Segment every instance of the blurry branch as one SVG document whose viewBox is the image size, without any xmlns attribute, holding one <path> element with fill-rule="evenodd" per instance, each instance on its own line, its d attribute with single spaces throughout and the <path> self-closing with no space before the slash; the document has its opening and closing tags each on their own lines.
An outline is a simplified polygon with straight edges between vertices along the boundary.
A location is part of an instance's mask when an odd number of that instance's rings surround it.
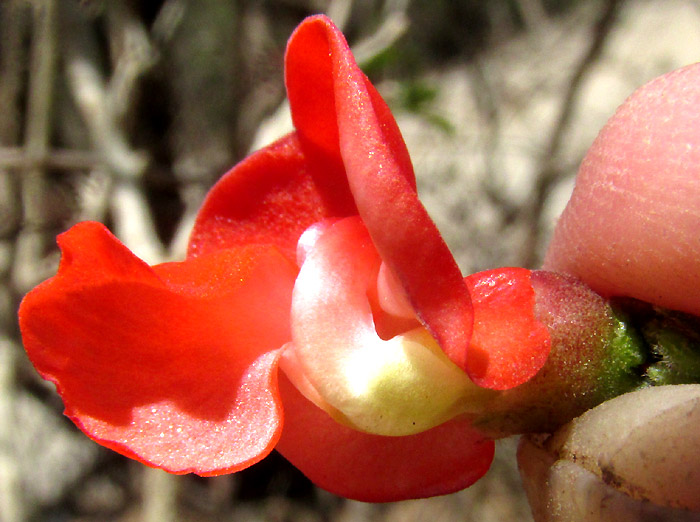
<svg viewBox="0 0 700 522">
<path fill-rule="evenodd" d="M 5 522 L 20 522 L 26 519 L 21 485 L 20 468 L 17 462 L 18 455 L 16 450 L 15 435 L 17 433 L 15 420 L 16 399 L 15 372 L 17 355 L 19 348 L 16 343 L 4 334 L 0 332 L 0 419 L 3 419 L 0 423 L 0 521 Z"/>
<path fill-rule="evenodd" d="M 410 20 L 407 14 L 409 4 L 409 0 L 399 0 L 392 2 L 387 2 L 386 9 L 383 10 L 382 19 L 377 29 L 369 36 L 357 43 L 352 47 L 356 60 L 361 67 L 365 65 L 394 45 L 400 37 L 404 35 L 409 28 Z"/>
<path fill-rule="evenodd" d="M 4 147 L 0 146 L 0 169 L 18 169 L 22 170 L 37 169 L 82 170 L 92 169 L 98 165 L 98 158 L 92 151 L 82 151 L 71 149 L 57 149 L 53 148 L 49 150 L 41 157 L 34 157 L 27 154 L 25 149 L 20 147 Z"/>
<path fill-rule="evenodd" d="M 544 6 L 542 0 L 515 0 L 515 4 L 523 20 L 523 23 L 527 32 L 537 31 L 537 29 L 548 22 L 547 14 Z"/>
<path fill-rule="evenodd" d="M 178 477 L 159 469 L 143 467 L 143 479 L 144 481 L 142 489 L 143 498 L 142 517 L 143 522 L 165 522 L 177 520 L 177 512 L 176 505 Z"/>
<path fill-rule="evenodd" d="M 575 106 L 585 78 L 600 57 L 607 39 L 617 20 L 617 14 L 624 0 L 606 0 L 603 10 L 593 29 L 593 37 L 590 46 L 572 75 L 566 92 L 547 148 L 543 156 L 545 162 L 543 171 L 546 178 L 558 175 L 557 169 L 558 155 L 572 119 Z"/>
<path fill-rule="evenodd" d="M 62 12 L 65 63 L 68 85 L 86 126 L 92 142 L 108 174 L 110 182 L 101 186 L 106 193 L 101 201 L 109 203 L 114 217 L 116 234 L 143 258 L 150 262 L 156 262 L 164 258 L 146 199 L 141 187 L 142 177 L 149 162 L 145 153 L 135 151 L 128 142 L 124 126 L 124 118 L 134 100 L 136 85 L 142 74 L 154 61 L 145 30 L 124 4 L 119 7 L 108 7 L 108 17 L 115 65 L 114 72 L 108 82 L 104 79 L 99 66 L 96 37 L 78 7 L 64 2 Z M 99 169 L 92 174 L 100 175 Z"/>
<path fill-rule="evenodd" d="M 136 80 L 136 76 L 122 74 L 120 78 L 112 77 L 112 82 L 107 84 L 102 76 L 98 62 L 97 44 L 78 8 L 73 7 L 64 9 L 63 14 L 65 37 L 63 41 L 67 77 L 70 90 L 86 125 L 92 141 L 104 164 L 116 177 L 127 178 L 139 178 L 147 165 L 147 159 L 143 154 L 133 151 L 128 144 L 124 131 L 120 127 L 119 120 L 125 112 L 124 94 L 134 88 L 131 84 Z M 128 69 L 138 70 L 142 64 L 123 65 L 130 60 L 130 56 L 123 56 L 116 61 L 121 64 L 120 70 Z"/>
<path fill-rule="evenodd" d="M 47 154 L 51 135 L 51 114 L 56 62 L 57 17 L 55 0 L 42 0 L 33 3 L 33 23 L 25 139 L 25 152 L 31 163 L 39 164 Z M 41 167 L 33 166 L 24 171 L 21 180 L 22 205 L 24 216 L 23 228 L 18 238 L 13 275 L 13 279 L 20 292 L 28 289 L 46 275 L 41 273 L 40 266 L 46 241 L 45 197 L 47 193 L 45 173 Z"/>
<path fill-rule="evenodd" d="M 3 116 L 0 120 L 0 146 L 16 146 L 19 140 L 21 119 L 19 101 L 22 94 L 22 75 L 26 58 L 22 43 L 25 34 L 28 29 L 25 16 L 27 9 L 20 0 L 10 0 L 0 4 L 0 68 L 0 106 L 3 110 Z M 10 260 L 13 256 L 15 235 L 19 229 L 22 211 L 16 172 L 8 170 L 10 166 L 0 163 L 0 244 L 2 249 L 7 252 L 7 256 L 0 264 L 0 288 L 4 292 L 10 292 Z M 24 157 L 24 149 L 17 147 L 18 155 Z"/>
<path fill-rule="evenodd" d="M 390 0 L 385 3 L 381 20 L 377 29 L 370 35 L 352 45 L 352 50 L 356 60 L 361 68 L 367 65 L 394 45 L 409 29 L 410 20 L 407 11 L 409 4 L 409 0 Z M 288 100 L 285 98 L 271 115 L 259 124 L 253 141 L 251 145 L 251 150 L 256 150 L 293 130 Z M 326 13 L 342 30 L 350 16 L 352 5 L 351 1 L 334 0 L 329 6 Z"/>
<path fill-rule="evenodd" d="M 352 0 L 331 0 L 331 1 L 326 11 L 327 16 L 336 24 L 341 31 L 345 31 L 352 10 L 353 2 Z"/>
<path fill-rule="evenodd" d="M 107 5 L 108 36 L 111 49 L 110 53 L 113 58 L 113 71 L 106 92 L 106 98 L 114 119 L 118 123 L 123 124 L 125 118 L 132 107 L 139 80 L 157 61 L 157 54 L 149 39 L 149 35 L 143 24 L 127 6 L 126 2 L 118 1 L 109 1 Z"/>
<path fill-rule="evenodd" d="M 162 45 L 172 39 L 175 32 L 186 13 L 185 0 L 165 0 L 152 24 L 151 31 L 152 41 L 157 45 Z"/>
<path fill-rule="evenodd" d="M 169 134 L 169 142 L 173 157 L 172 171 L 177 182 L 179 201 L 184 206 L 171 243 L 171 257 L 180 257 L 185 253 L 190 235 L 199 207 L 214 179 L 231 165 L 234 144 L 250 140 L 251 132 L 271 102 L 270 92 L 275 93 L 267 82 L 251 81 L 251 77 L 257 78 L 259 65 L 270 62 L 270 50 L 275 48 L 270 21 L 261 11 L 259 5 L 246 5 L 242 2 L 188 2 L 183 5 L 186 9 L 164 55 L 164 68 L 168 71 L 173 117 Z"/>
<path fill-rule="evenodd" d="M 0 13 L 2 25 L 2 31 L 0 31 L 0 105 L 3 109 L 3 118 L 0 118 L 0 139 L 3 145 L 15 144 L 20 132 L 20 117 L 17 103 L 21 89 L 22 66 L 25 60 L 22 48 L 22 43 L 24 28 L 24 15 L 26 8 L 20 0 L 9 0 L 0 4 Z"/>
<path fill-rule="evenodd" d="M 15 174 L 6 166 L 0 165 L 0 276 L 0 519 L 7 522 L 20 522 L 26 518 L 23 501 L 16 440 L 16 379 L 17 357 L 20 350 L 13 338 L 15 330 L 16 293 L 12 270 L 12 260 L 15 254 L 18 227 L 21 220 L 21 211 Z M 5 117 L 0 120 L 0 144 L 13 145 L 17 143 L 20 134 L 18 101 L 20 96 L 21 70 L 24 60 L 21 44 L 25 30 L 24 17 L 25 9 L 17 0 L 12 0 L 0 4 L 0 96 L 0 105 L 3 109 Z"/>
<path fill-rule="evenodd" d="M 506 223 L 512 221 L 517 213 L 517 208 L 509 199 L 503 196 L 501 187 L 496 183 L 497 173 L 501 170 L 499 163 L 501 156 L 498 152 L 502 135 L 502 123 L 501 104 L 496 95 L 497 88 L 487 73 L 487 67 L 480 58 L 476 57 L 467 69 L 470 81 L 474 84 L 473 91 L 480 123 L 485 130 L 482 143 L 485 173 L 480 189 L 490 202 L 503 211 Z"/>
<path fill-rule="evenodd" d="M 605 0 L 599 17 L 593 28 L 589 47 L 574 70 L 563 98 L 548 143 L 541 156 L 539 171 L 535 181 L 534 193 L 529 202 L 524 208 L 521 215 L 523 221 L 528 223 L 529 227 L 521 256 L 524 266 L 533 267 L 540 261 L 537 256 L 539 233 L 542 213 L 551 188 L 562 176 L 563 172 L 560 154 L 584 80 L 602 54 L 606 41 L 617 20 L 617 15 L 624 0 Z"/>
<path fill-rule="evenodd" d="M 15 379 L 18 348 L 11 337 L 14 333 L 15 296 L 36 282 L 37 275 L 45 244 L 45 208 L 44 201 L 46 185 L 43 168 L 39 164 L 48 150 L 51 132 L 51 109 L 55 71 L 56 13 L 54 0 L 45 0 L 32 3 L 32 34 L 24 152 L 31 161 L 21 173 L 20 185 L 22 208 L 18 209 L 12 201 L 13 221 L 23 216 L 23 226 L 13 246 L 9 241 L 3 241 L 3 250 L 13 261 L 2 269 L 3 289 L 0 324 L 0 438 L 0 505 L 2 520 L 8 522 L 21 522 L 27 518 L 17 456 L 15 412 L 17 408 Z M 20 23 L 23 7 L 13 1 L 2 5 L 3 38 L 2 57 L 2 97 L 9 121 L 15 119 L 19 94 L 20 76 L 22 27 Z M 19 124 L 3 124 L 2 143 L 14 144 L 19 136 Z M 3 173 L 5 196 L 11 196 L 15 188 L 6 169 Z"/>
</svg>

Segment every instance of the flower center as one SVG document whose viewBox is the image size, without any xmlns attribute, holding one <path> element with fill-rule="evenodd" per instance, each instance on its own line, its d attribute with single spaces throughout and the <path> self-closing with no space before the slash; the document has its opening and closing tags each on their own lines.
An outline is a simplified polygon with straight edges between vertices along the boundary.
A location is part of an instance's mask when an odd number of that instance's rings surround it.
<svg viewBox="0 0 700 522">
<path fill-rule="evenodd" d="M 491 393 L 474 385 L 463 371 L 449 360 L 429 333 L 420 326 L 399 282 L 382 263 L 363 224 L 357 216 L 326 224 L 315 225 L 310 233 L 303 236 L 303 262 L 294 290 L 292 309 L 292 342 L 285 352 L 282 367 L 301 392 L 335 419 L 358 430 L 381 435 L 409 435 L 430 429 L 466 411 L 477 395 Z M 397 324 L 410 324 L 411 328 L 385 340 L 376 332 L 375 315 L 394 314 Z M 372 302 L 375 298 L 378 303 L 373 313 Z"/>
</svg>

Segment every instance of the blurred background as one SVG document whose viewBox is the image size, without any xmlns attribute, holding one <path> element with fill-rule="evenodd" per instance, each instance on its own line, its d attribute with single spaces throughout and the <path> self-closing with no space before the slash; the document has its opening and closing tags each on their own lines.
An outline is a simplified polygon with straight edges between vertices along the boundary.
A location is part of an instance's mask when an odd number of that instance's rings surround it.
<svg viewBox="0 0 700 522">
<path fill-rule="evenodd" d="M 22 295 L 55 272 L 58 260 L 54 236 L 80 219 L 105 222 L 131 249 L 150 263 L 182 258 L 193 218 L 209 186 L 246 154 L 290 130 L 282 76 L 284 45 L 293 28 L 306 16 L 324 11 L 344 30 L 358 60 L 392 107 L 414 159 L 421 196 L 466 273 L 503 265 L 538 267 L 552 228 L 571 191 L 577 165 L 599 129 L 628 94 L 651 78 L 700 59 L 700 2 L 695 0 L 354 0 L 0 0 L 0 521 L 242 520 L 247 521 L 526 521 L 531 519 L 519 482 L 514 454 L 517 440 L 502 441 L 493 469 L 477 485 L 463 492 L 433 499 L 376 505 L 347 501 L 317 489 L 276 454 L 243 473 L 216 478 L 174 477 L 136 464 L 87 440 L 61 413 L 63 406 L 50 385 L 40 380 L 22 352 L 15 312 Z"/>
</svg>

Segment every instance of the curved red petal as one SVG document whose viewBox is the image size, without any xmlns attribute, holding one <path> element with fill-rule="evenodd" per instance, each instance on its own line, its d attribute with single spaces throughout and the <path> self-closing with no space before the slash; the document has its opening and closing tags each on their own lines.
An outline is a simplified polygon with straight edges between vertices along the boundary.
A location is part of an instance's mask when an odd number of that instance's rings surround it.
<svg viewBox="0 0 700 522">
<path fill-rule="evenodd" d="M 481 387 L 500 390 L 510 389 L 531 379 L 545 365 L 550 349 L 550 337 L 546 326 L 535 317 L 535 293 L 530 280 L 531 271 L 523 268 L 499 268 L 471 275 L 464 279 L 470 291 L 474 308 L 474 329 L 468 354 L 466 370 L 472 380 Z"/>
<path fill-rule="evenodd" d="M 276 386 L 278 350 L 288 340 L 291 293 L 296 270 L 274 247 L 249 247 L 223 251 L 182 263 L 170 263 L 152 268 L 138 259 L 100 224 L 83 222 L 58 238 L 64 255 L 57 275 L 28 294 L 20 307 L 20 326 L 28 355 L 43 377 L 54 382 L 66 405 L 66 412 L 86 434 L 104 445 L 143 462 L 176 473 L 195 472 L 206 476 L 239 470 L 263 458 L 274 446 L 281 430 L 280 409 Z"/>
<path fill-rule="evenodd" d="M 450 358 L 463 369 L 466 365 L 466 350 L 472 329 L 472 313 L 469 294 L 455 261 L 435 225 L 418 199 L 412 165 L 398 127 L 386 104 L 357 65 L 342 34 L 326 16 L 310 17 L 296 29 L 288 44 L 285 66 L 287 88 L 293 118 L 302 146 L 309 162 L 323 162 L 327 167 L 325 172 L 339 191 L 346 179 L 361 218 L 367 227 L 380 255 L 401 281 L 416 312 Z"/>
<path fill-rule="evenodd" d="M 223 176 L 210 191 L 198 215 L 189 243 L 189 257 L 195 257 L 230 247 L 249 244 L 274 244 L 291 259 L 295 259 L 295 251 L 298 238 L 308 226 L 338 211 L 342 204 L 332 201 L 317 188 L 317 182 L 300 148 L 295 134 L 290 134 L 267 147 L 249 156 Z"/>
<path fill-rule="evenodd" d="M 318 486 L 343 497 L 368 502 L 388 502 L 447 494 L 469 487 L 487 472 L 493 458 L 494 442 L 484 438 L 463 419 L 456 419 L 419 434 L 402 437 L 386 437 L 358 432 L 333 421 L 329 415 L 303 397 L 289 381 L 284 374 L 280 373 L 280 388 L 285 410 L 285 424 L 281 438 L 276 449 Z"/>
</svg>

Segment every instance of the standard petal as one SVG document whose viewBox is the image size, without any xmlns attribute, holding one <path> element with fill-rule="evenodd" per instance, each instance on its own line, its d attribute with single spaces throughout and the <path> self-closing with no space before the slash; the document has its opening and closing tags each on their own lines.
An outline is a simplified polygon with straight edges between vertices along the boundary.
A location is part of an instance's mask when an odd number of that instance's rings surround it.
<svg viewBox="0 0 700 522">
<path fill-rule="evenodd" d="M 235 246 L 254 244 L 274 244 L 291 259 L 295 259 L 296 242 L 303 231 L 313 223 L 326 217 L 336 215 L 341 216 L 354 212 L 354 205 L 349 197 L 335 196 L 332 190 L 320 190 L 318 180 L 320 176 L 313 170 L 324 165 L 309 165 L 300 149 L 296 134 L 290 134 L 247 158 L 222 177 L 210 191 L 199 213 L 190 240 L 188 256 L 193 257 Z"/>
<path fill-rule="evenodd" d="M 343 497 L 368 502 L 389 502 L 447 494 L 466 488 L 483 476 L 489 468 L 494 455 L 494 442 L 487 439 L 470 427 L 469 422 L 463 418 L 456 419 L 419 434 L 402 437 L 388 437 L 358 432 L 335 422 L 330 416 L 302 396 L 281 372 L 280 389 L 285 408 L 285 424 L 280 441 L 276 449 L 318 486 Z"/>
<path fill-rule="evenodd" d="M 418 199 L 412 165 L 398 127 L 385 102 L 358 67 L 342 34 L 326 16 L 308 18 L 293 34 L 288 44 L 285 67 L 287 89 L 294 121 L 302 147 L 310 162 L 324 162 L 329 184 L 342 191 L 345 179 L 359 212 L 382 258 L 398 277 L 419 317 L 452 360 L 463 369 L 466 365 L 466 350 L 472 330 L 472 313 L 469 294 L 455 261 L 435 225 Z"/>
<path fill-rule="evenodd" d="M 138 259 L 100 224 L 83 222 L 58 238 L 63 254 L 58 274 L 26 295 L 20 309 L 20 324 L 27 353 L 43 377 L 54 382 L 64 401 L 67 413 L 87 435 L 104 445 L 143 462 L 176 473 L 195 472 L 204 476 L 241 470 L 264 457 L 276 443 L 281 427 L 280 408 L 276 387 L 278 350 L 289 338 L 288 314 L 296 269 L 273 247 L 250 247 L 228 250 L 182 263 L 171 263 L 151 268 Z"/>
<path fill-rule="evenodd" d="M 468 350 L 468 360 L 466 369 L 473 382 L 483 387 L 500 390 L 513 388 L 530 380 L 546 363 L 550 350 L 550 336 L 546 326 L 535 316 L 535 293 L 530 279 L 531 271 L 523 268 L 499 268 L 471 275 L 465 279 L 471 293 L 474 309 L 474 331 Z"/>
</svg>

